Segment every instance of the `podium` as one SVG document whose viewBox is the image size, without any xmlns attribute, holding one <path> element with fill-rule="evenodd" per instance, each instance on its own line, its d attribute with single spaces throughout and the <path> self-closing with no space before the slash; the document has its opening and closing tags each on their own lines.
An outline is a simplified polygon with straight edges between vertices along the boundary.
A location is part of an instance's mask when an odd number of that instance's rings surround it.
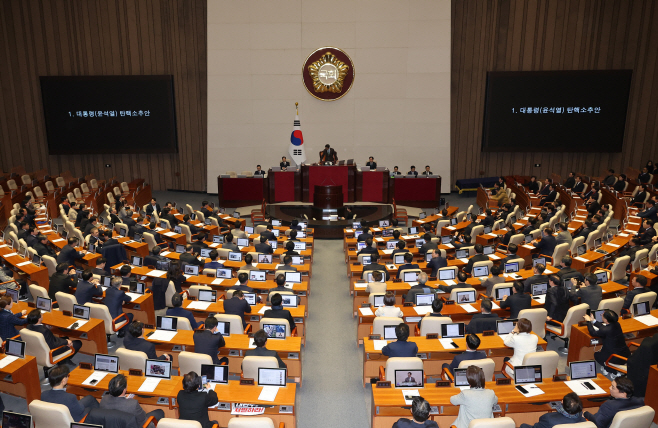
<svg viewBox="0 0 658 428">
<path fill-rule="evenodd" d="M 330 209 L 334 210 L 343 206 L 343 196 L 342 185 L 315 185 L 314 190 L 313 207 L 323 209 Z"/>
<path fill-rule="evenodd" d="M 354 202 L 355 176 L 355 165 L 349 165 L 325 166 L 313 165 L 304 165 L 302 168 L 302 202 L 314 202 L 314 190 L 316 185 L 333 185 L 342 186 L 343 198 L 343 202 Z"/>
</svg>

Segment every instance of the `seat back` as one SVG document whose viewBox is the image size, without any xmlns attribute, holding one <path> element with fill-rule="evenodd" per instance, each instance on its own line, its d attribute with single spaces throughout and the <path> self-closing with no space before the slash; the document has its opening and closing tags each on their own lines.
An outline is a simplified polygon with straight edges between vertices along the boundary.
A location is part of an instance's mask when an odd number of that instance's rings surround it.
<svg viewBox="0 0 658 428">
<path fill-rule="evenodd" d="M 112 334 L 115 332 L 112 328 L 112 318 L 110 314 L 109 309 L 103 304 L 98 304 L 89 302 L 84 305 L 91 308 L 90 311 L 90 318 L 94 318 L 103 320 L 106 334 Z M 122 324 L 126 322 L 123 320 Z"/>
<path fill-rule="evenodd" d="M 619 298 L 614 298 L 602 300 L 600 302 L 597 310 L 607 309 L 611 310 L 617 314 L 620 314 L 623 306 L 624 298 L 618 297 Z"/>
<path fill-rule="evenodd" d="M 274 423 L 271 418 L 265 417 L 241 417 L 237 418 L 230 418 L 228 424 L 228 428 L 274 428 Z"/>
<path fill-rule="evenodd" d="M 34 400 L 28 404 L 28 408 L 33 420 L 34 428 L 68 427 L 74 421 L 67 406 L 62 404 L 57 404 L 38 400 Z"/>
<path fill-rule="evenodd" d="M 541 338 L 545 338 L 545 323 L 547 315 L 547 310 L 542 308 L 536 309 L 525 309 L 520 311 L 518 315 L 518 319 L 524 318 L 528 319 L 532 324 L 532 330 L 535 334 Z"/>
<path fill-rule="evenodd" d="M 48 292 L 45 288 L 40 286 L 36 284 L 30 284 L 28 288 L 35 302 L 38 296 L 45 298 L 49 298 Z"/>
<path fill-rule="evenodd" d="M 648 428 L 651 426 L 655 413 L 653 408 L 645 405 L 645 406 L 635 409 L 617 412 L 609 428 L 625 428 L 629 427 L 640 428 Z"/>
<path fill-rule="evenodd" d="M 552 255 L 553 264 L 554 266 L 558 266 L 561 262 L 562 258 L 568 253 L 569 249 L 569 243 L 561 243 L 563 244 L 556 245 L 556 246 Z"/>
<path fill-rule="evenodd" d="M 177 326 L 177 330 L 185 330 L 192 331 L 193 329 L 188 318 L 184 317 L 175 317 L 178 319 Z"/>
<path fill-rule="evenodd" d="M 120 185 L 121 191 L 124 192 L 129 192 L 129 187 L 127 183 L 128 182 L 121 182 Z"/>
<path fill-rule="evenodd" d="M 80 184 L 80 187 L 83 193 L 90 193 L 88 184 L 83 182 L 83 183 Z"/>
<path fill-rule="evenodd" d="M 47 344 L 44 337 L 41 333 L 33 331 L 27 328 L 20 329 L 21 340 L 26 343 L 26 347 L 25 351 L 26 355 L 30 355 L 35 357 L 38 365 L 46 367 L 51 367 L 54 365 L 50 361 L 49 355 L 50 349 Z"/>
<path fill-rule="evenodd" d="M 199 290 L 212 290 L 212 287 L 203 285 L 193 285 L 188 288 L 188 292 L 189 296 L 193 297 L 198 298 L 198 294 Z M 214 274 L 214 270 L 210 269 L 207 270 L 212 270 Z"/>
<path fill-rule="evenodd" d="M 395 386 L 395 378 L 394 378 L 396 370 L 423 370 L 424 367 L 421 359 L 417 357 L 393 357 L 386 360 L 385 371 L 385 376 L 387 381 L 391 381 L 394 388 Z"/>
<path fill-rule="evenodd" d="M 62 292 L 56 292 L 55 296 L 59 306 L 59 310 L 73 312 L 73 304 L 77 304 L 77 300 L 75 296 L 71 294 Z"/>
<path fill-rule="evenodd" d="M 559 337 L 565 338 L 569 338 L 571 331 L 571 326 L 581 321 L 589 308 L 589 306 L 585 303 L 583 303 L 578 305 L 572 306 L 568 311 L 563 322 L 565 333 Z"/>
<path fill-rule="evenodd" d="M 656 299 L 657 294 L 655 292 L 649 291 L 651 292 L 647 292 L 640 294 L 639 294 L 634 297 L 630 307 L 628 309 L 632 311 L 634 306 L 633 305 L 637 303 L 645 302 L 649 302 L 649 305 L 650 311 Z"/>
<path fill-rule="evenodd" d="M 522 365 L 542 365 L 542 373 L 544 377 L 550 377 L 554 374 L 557 374 L 557 368 L 559 361 L 559 354 L 554 351 L 545 351 L 541 352 L 532 352 L 525 355 L 523 360 Z"/>
<path fill-rule="evenodd" d="M 201 372 L 201 365 L 206 364 L 210 365 L 213 364 L 212 357 L 206 354 L 201 354 L 193 352 L 183 351 L 178 355 L 179 371 L 182 376 L 193 371 L 198 374 L 202 373 Z"/>
<path fill-rule="evenodd" d="M 269 318 L 263 317 L 260 321 L 260 329 L 263 329 L 264 324 L 269 324 L 284 325 L 285 327 L 285 331 L 286 337 L 289 337 L 291 334 L 289 322 L 285 319 L 281 318 Z"/>
<path fill-rule="evenodd" d="M 166 225 L 166 229 L 171 229 L 171 226 L 169 220 L 164 219 L 160 219 L 157 225 L 159 228 L 160 226 L 160 224 L 164 223 Z"/>
<path fill-rule="evenodd" d="M 47 255 L 43 255 L 42 258 L 43 263 L 44 263 L 48 270 L 48 275 L 51 276 L 55 273 L 56 273 L 56 267 L 57 263 L 55 258 L 52 257 Z"/>
<path fill-rule="evenodd" d="M 469 422 L 468 428 L 516 428 L 516 422 L 512 418 L 508 417 L 495 417 L 497 418 L 492 418 L 474 419 Z M 568 427 L 573 427 L 576 426 L 572 424 Z"/>
<path fill-rule="evenodd" d="M 165 302 L 167 307 L 173 307 L 172 301 L 172 297 L 176 294 L 176 290 L 173 281 L 170 281 L 168 285 L 167 289 L 165 293 Z"/>
<path fill-rule="evenodd" d="M 120 370 L 126 370 L 135 369 L 144 370 L 147 358 L 148 358 L 147 354 L 141 351 L 137 351 L 129 350 L 125 348 L 119 348 L 116 350 L 116 354 L 119 358 Z"/>
<path fill-rule="evenodd" d="M 612 274 L 610 280 L 610 281 L 614 282 L 621 279 L 625 279 L 626 275 L 626 269 L 631 260 L 630 256 L 622 256 L 624 257 L 619 257 L 614 261 L 613 265 L 610 270 Z"/>
<path fill-rule="evenodd" d="M 640 250 L 635 253 L 635 257 L 632 263 L 631 264 L 631 270 L 634 271 L 639 271 L 641 268 L 641 260 L 648 257 L 649 250 L 647 249 L 643 249 L 641 250 Z"/>
<path fill-rule="evenodd" d="M 398 317 L 376 317 L 373 321 L 373 334 L 379 334 L 383 339 L 384 335 L 384 327 L 390 325 L 394 325 L 396 326 L 403 322 L 403 319 Z"/>
<path fill-rule="evenodd" d="M 495 366 L 495 361 L 489 357 L 485 359 L 475 360 L 465 360 L 459 363 L 459 368 L 467 368 L 472 365 L 482 368 L 485 378 L 486 382 L 487 381 L 493 380 L 494 376 Z"/>
<path fill-rule="evenodd" d="M 193 214 L 195 212 L 192 206 L 188 204 L 186 204 L 185 207 L 185 214 Z"/>
<path fill-rule="evenodd" d="M 371 292 L 369 295 L 368 301 L 371 306 L 374 306 L 374 301 L 376 296 L 385 296 L 385 292 L 386 284 L 382 283 L 384 290 L 385 291 L 381 291 Z M 372 287 L 377 287 L 377 283 L 370 286 Z"/>
<path fill-rule="evenodd" d="M 420 269 L 405 269 L 399 271 L 399 276 L 402 280 L 404 277 L 404 272 L 417 272 L 417 273 L 419 276 L 421 272 L 422 274 L 422 270 Z"/>
<path fill-rule="evenodd" d="M 205 222 L 205 218 L 204 214 L 200 211 L 196 210 L 198 211 L 195 211 L 196 215 L 196 219 L 201 222 Z"/>
<path fill-rule="evenodd" d="M 482 225 L 477 225 L 472 228 L 470 236 L 471 236 L 471 242 L 474 242 L 474 238 L 477 236 L 482 235 L 484 232 L 484 226 Z"/>
<path fill-rule="evenodd" d="M 163 418 L 158 421 L 158 427 L 163 428 L 203 428 L 199 422 L 191 420 L 186 420 L 166 418 Z M 238 419 L 237 417 L 233 419 Z"/>
<path fill-rule="evenodd" d="M 521 244 L 524 240 L 524 234 L 520 233 L 522 234 L 516 234 L 510 237 L 509 244 L 513 244 L 517 245 Z"/>
<path fill-rule="evenodd" d="M 55 188 L 52 182 L 50 181 L 46 181 L 45 183 L 45 187 L 48 192 L 53 192 Z"/>
<path fill-rule="evenodd" d="M 143 237 L 143 241 L 147 243 L 148 248 L 149 252 L 152 251 L 153 247 L 157 246 L 157 243 L 153 235 L 149 233 L 145 233 L 141 236 Z"/>
<path fill-rule="evenodd" d="M 487 266 L 490 273 L 492 266 L 493 268 L 493 261 L 490 260 L 486 261 L 479 261 L 474 263 L 472 267 L 476 267 Z"/>
<path fill-rule="evenodd" d="M 189 226 L 181 223 L 179 225 L 183 234 L 186 236 L 186 241 L 187 243 L 191 243 L 192 241 L 192 235 Z"/>
<path fill-rule="evenodd" d="M 450 226 L 450 221 L 448 220 L 439 220 L 437 223 L 436 229 L 436 233 L 439 237 L 441 233 L 441 229 L 444 227 Z"/>
<path fill-rule="evenodd" d="M 9 190 L 17 190 L 17 188 L 18 188 L 16 183 L 15 180 L 11 179 L 9 180 L 7 180 L 6 184 Z"/>
<path fill-rule="evenodd" d="M 420 336 L 425 336 L 428 334 L 437 334 L 441 337 L 441 324 L 447 324 L 452 323 L 452 319 L 449 317 L 439 317 L 425 316 L 422 320 L 420 331 Z"/>
<path fill-rule="evenodd" d="M 239 334 L 243 334 L 244 332 L 242 321 L 242 319 L 239 315 L 223 314 L 215 314 L 215 318 L 219 321 L 226 322 L 230 323 L 230 335 Z"/>
<path fill-rule="evenodd" d="M 258 368 L 279 368 L 277 357 L 253 356 L 244 356 L 242 364 L 242 374 L 244 378 L 253 379 L 257 382 L 258 378 Z"/>
<path fill-rule="evenodd" d="M 216 249 L 220 258 L 223 259 L 228 259 L 229 254 L 231 251 L 231 249 L 225 248 L 219 248 L 217 249 Z"/>
<path fill-rule="evenodd" d="M 475 289 L 471 287 L 472 288 L 463 288 L 453 289 L 450 294 L 450 300 L 456 301 L 457 295 L 458 292 L 471 291 L 476 292 L 476 299 L 477 297 L 477 293 Z"/>
<path fill-rule="evenodd" d="M 56 183 L 58 187 L 63 187 L 67 184 L 62 176 L 58 176 L 57 178 L 56 176 Z"/>
</svg>

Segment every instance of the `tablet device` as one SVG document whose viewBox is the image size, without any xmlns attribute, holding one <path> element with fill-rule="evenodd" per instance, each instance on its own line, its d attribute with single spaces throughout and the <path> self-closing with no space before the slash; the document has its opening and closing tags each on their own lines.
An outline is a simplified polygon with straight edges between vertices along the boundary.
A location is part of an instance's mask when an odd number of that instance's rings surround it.
<svg viewBox="0 0 658 428">
<path fill-rule="evenodd" d="M 133 256 L 131 262 L 132 265 L 137 267 L 141 267 L 143 263 L 143 261 L 142 257 L 137 256 Z"/>
<path fill-rule="evenodd" d="M 228 384 L 228 365 L 202 364 L 200 372 L 201 376 L 205 376 L 208 382 L 224 384 Z"/>
<path fill-rule="evenodd" d="M 43 312 L 51 312 L 52 308 L 52 300 L 48 298 L 40 297 L 42 296 L 37 296 L 36 303 L 36 308 L 40 309 Z"/>
<path fill-rule="evenodd" d="M 384 295 L 375 295 L 373 301 L 373 306 L 377 308 L 385 306 L 384 305 Z"/>
<path fill-rule="evenodd" d="M 426 306 L 431 305 L 433 301 L 435 298 L 435 294 L 431 293 L 426 293 L 428 294 L 416 294 L 415 297 L 415 305 L 418 306 Z"/>
<path fill-rule="evenodd" d="M 18 340 L 10 339 L 5 339 L 5 353 L 8 355 L 15 356 L 21 358 L 25 358 L 25 351 L 26 343 L 22 341 Z"/>
<path fill-rule="evenodd" d="M 483 254 L 485 255 L 489 255 L 494 253 L 494 248 L 492 245 L 488 245 L 483 247 Z"/>
<path fill-rule="evenodd" d="M 463 338 L 465 335 L 465 323 L 449 323 L 447 324 L 441 324 L 441 338 Z"/>
<path fill-rule="evenodd" d="M 404 258 L 404 254 L 406 253 L 399 253 L 394 255 L 394 264 L 403 264 L 405 263 Z"/>
<path fill-rule="evenodd" d="M 206 290 L 200 289 L 198 292 L 198 301 L 209 302 L 216 302 L 216 290 Z"/>
<path fill-rule="evenodd" d="M 302 256 L 294 256 L 293 254 L 292 259 L 292 265 L 303 265 L 304 263 L 304 257 Z"/>
<path fill-rule="evenodd" d="M 256 293 L 243 293 L 243 295 L 245 299 L 249 304 L 251 306 L 256 305 L 257 301 L 257 298 Z"/>
<path fill-rule="evenodd" d="M 519 272 L 519 263 L 517 262 L 509 262 L 504 265 L 504 273 L 515 273 Z"/>
<path fill-rule="evenodd" d="M 95 354 L 94 361 L 94 371 L 106 371 L 112 373 L 118 373 L 119 367 L 119 357 L 110 355 L 100 354 Z"/>
<path fill-rule="evenodd" d="M 260 282 L 265 282 L 266 280 L 266 272 L 264 271 L 254 270 L 250 270 L 249 280 Z"/>
<path fill-rule="evenodd" d="M 177 325 L 178 319 L 177 317 L 163 316 L 156 316 L 156 330 L 177 331 Z"/>
<path fill-rule="evenodd" d="M 599 272 L 596 272 L 595 274 L 597 278 L 597 284 L 604 284 L 608 282 L 608 277 L 607 272 L 603 271 Z"/>
<path fill-rule="evenodd" d="M 415 272 L 408 272 L 407 271 L 403 272 L 403 276 L 404 274 L 403 282 L 417 282 L 419 273 L 414 271 Z"/>
<path fill-rule="evenodd" d="M 72 316 L 79 319 L 88 320 L 90 319 L 90 307 L 82 305 L 74 304 L 73 307 Z"/>
<path fill-rule="evenodd" d="M 306 242 L 303 242 L 293 241 L 294 243 L 294 250 L 301 251 L 305 251 L 306 249 Z"/>
<path fill-rule="evenodd" d="M 497 334 L 499 335 L 503 335 L 510 334 L 513 330 L 516 325 L 518 320 L 516 319 L 507 319 L 505 320 L 498 320 L 497 323 Z"/>
<path fill-rule="evenodd" d="M 503 300 L 504 296 L 510 296 L 512 293 L 512 289 L 513 287 L 509 286 L 511 287 L 500 287 L 495 290 L 495 297 L 494 295 L 495 300 Z"/>
<path fill-rule="evenodd" d="M 386 340 L 397 340 L 397 335 L 396 337 L 395 329 L 398 325 L 385 325 L 383 329 L 384 333 L 384 335 L 383 339 Z"/>
<path fill-rule="evenodd" d="M 157 270 L 168 271 L 170 266 L 170 262 L 168 261 L 156 261 L 156 268 Z M 108 278 L 112 279 L 109 277 L 108 277 Z"/>
<path fill-rule="evenodd" d="M 228 268 L 218 268 L 216 271 L 216 277 L 219 278 L 223 278 L 228 279 L 232 277 L 232 269 Z"/>
<path fill-rule="evenodd" d="M 228 256 L 228 260 L 231 261 L 242 261 L 242 253 L 240 252 L 230 252 Z"/>
<path fill-rule="evenodd" d="M 386 249 L 391 250 L 393 250 L 397 248 L 397 243 L 400 241 L 396 240 L 390 240 L 386 242 Z"/>
<path fill-rule="evenodd" d="M 262 368 L 262 367 L 258 369 L 258 378 L 257 382 L 259 386 L 280 386 L 285 387 L 287 379 L 287 369 L 275 368 Z"/>
<path fill-rule="evenodd" d="M 268 338 L 273 339 L 286 339 L 286 326 L 282 324 L 263 324 L 262 326 L 264 331 L 267 333 Z"/>
<path fill-rule="evenodd" d="M 581 380 L 596 379 L 597 377 L 596 362 L 593 360 L 588 360 L 584 361 L 574 361 L 569 364 L 570 374 L 570 380 Z"/>
<path fill-rule="evenodd" d="M 486 266 L 481 266 L 473 267 L 472 272 L 472 276 L 475 278 L 483 278 L 488 277 L 489 273 L 489 267 L 485 265 Z"/>
<path fill-rule="evenodd" d="M 458 249 L 460 250 L 456 250 L 456 258 L 460 259 L 463 258 L 468 258 L 469 254 L 469 250 L 465 249 Z"/>
<path fill-rule="evenodd" d="M 438 279 L 444 281 L 450 280 L 454 280 L 455 278 L 455 270 L 453 269 L 440 269 L 438 272 Z"/>
<path fill-rule="evenodd" d="M 413 369 L 415 370 L 395 370 L 395 388 L 412 387 L 423 387 L 424 374 L 423 370 Z"/>
<path fill-rule="evenodd" d="M 408 234 L 413 235 L 417 234 L 418 232 L 418 228 L 416 227 L 408 227 Z"/>
<path fill-rule="evenodd" d="M 145 364 L 145 368 L 144 373 L 146 377 L 151 377 L 163 379 L 171 379 L 171 368 L 172 362 L 163 360 L 155 360 L 147 359 Z"/>
<path fill-rule="evenodd" d="M 461 304 L 470 303 L 475 303 L 476 299 L 476 293 L 473 289 L 468 291 L 457 291 L 456 294 L 456 299 L 457 303 Z"/>
<path fill-rule="evenodd" d="M 643 301 L 645 302 L 641 302 L 633 304 L 633 316 L 635 317 L 649 314 L 650 312 L 649 302 L 647 301 Z"/>
<path fill-rule="evenodd" d="M 218 244 L 222 244 L 224 241 L 224 236 L 222 235 L 214 235 L 213 238 L 213 243 Z"/>
<path fill-rule="evenodd" d="M 174 233 L 178 234 L 182 234 L 182 229 L 179 225 L 175 225 L 173 229 Z"/>
<path fill-rule="evenodd" d="M 297 306 L 298 300 L 296 295 L 285 294 L 281 294 L 282 300 L 282 306 L 288 308 L 296 308 Z"/>
<path fill-rule="evenodd" d="M 249 235 L 254 234 L 254 227 L 250 226 L 245 226 L 244 231 L 245 233 Z"/>
<path fill-rule="evenodd" d="M 371 256 L 364 256 L 361 258 L 361 262 L 363 266 L 365 266 L 371 264 Z"/>
<path fill-rule="evenodd" d="M 526 366 L 516 366 L 514 372 L 515 384 L 528 384 L 541 383 L 543 378 L 542 375 L 542 365 L 528 365 Z"/>
<path fill-rule="evenodd" d="M 222 336 L 226 337 L 230 336 L 230 322 L 220 321 L 218 321 L 218 323 L 217 327 L 218 331 Z"/>
<path fill-rule="evenodd" d="M 199 272 L 199 266 L 195 265 L 185 265 L 184 268 L 184 274 L 187 275 L 198 276 Z"/>
<path fill-rule="evenodd" d="M 175 248 L 175 252 L 181 254 L 185 252 L 185 246 L 183 245 L 177 244 Z"/>
<path fill-rule="evenodd" d="M 213 250 L 210 248 L 201 248 L 200 251 L 200 256 L 205 258 L 209 258 L 210 256 L 210 252 Z"/>
<path fill-rule="evenodd" d="M 604 310 L 594 310 L 596 311 L 591 311 L 591 316 L 593 316 L 595 320 L 602 323 L 603 321 L 603 313 L 606 311 Z"/>
<path fill-rule="evenodd" d="M 532 294 L 533 296 L 537 296 L 547 294 L 548 287 L 548 283 L 546 282 L 542 282 L 540 283 L 536 283 L 532 284 Z"/>
<path fill-rule="evenodd" d="M 454 376 L 454 382 L 455 382 L 454 386 L 457 387 L 464 387 L 464 386 L 468 387 L 471 385 L 468 383 L 467 374 L 467 368 L 456 368 L 453 370 Z"/>
</svg>

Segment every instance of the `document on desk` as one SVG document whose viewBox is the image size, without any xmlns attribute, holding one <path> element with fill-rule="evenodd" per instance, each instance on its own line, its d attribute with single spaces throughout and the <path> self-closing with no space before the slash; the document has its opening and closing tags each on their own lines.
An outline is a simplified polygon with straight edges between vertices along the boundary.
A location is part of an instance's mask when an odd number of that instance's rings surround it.
<svg viewBox="0 0 658 428">
<path fill-rule="evenodd" d="M 500 257 L 494 254 L 490 254 L 489 257 L 491 259 L 495 260 L 499 260 L 500 258 Z"/>
<path fill-rule="evenodd" d="M 617 248 L 621 247 L 619 246 L 621 245 L 610 243 L 609 243 L 605 245 L 611 246 Z"/>
<path fill-rule="evenodd" d="M 384 240 L 385 239 L 378 237 L 374 239 L 376 240 L 374 241 L 379 242 L 384 242 Z"/>
<path fill-rule="evenodd" d="M 19 359 L 19 358 L 15 356 L 11 356 L 7 355 L 1 360 L 0 361 L 0 368 L 3 368 L 15 361 Z"/>
<path fill-rule="evenodd" d="M 210 283 L 213 285 L 220 285 L 222 283 L 223 279 L 221 278 L 217 278 Z"/>
<path fill-rule="evenodd" d="M 160 277 L 168 272 L 164 271 L 155 269 L 157 270 L 152 270 L 146 273 L 148 274 L 145 275 L 149 276 Z"/>
<path fill-rule="evenodd" d="M 542 304 L 545 304 L 546 298 L 546 294 L 543 295 L 535 296 L 534 295 L 533 299 Z"/>
<path fill-rule="evenodd" d="M 157 387 L 162 379 L 160 378 L 146 378 L 138 390 L 140 392 L 154 392 Z"/>
<path fill-rule="evenodd" d="M 9 253 L 2 256 L 6 258 L 7 258 L 11 257 L 16 256 L 19 254 L 15 252 L 13 253 Z"/>
<path fill-rule="evenodd" d="M 174 232 L 171 231 L 169 232 L 164 233 L 165 236 L 172 237 L 176 235 L 178 235 Z"/>
<path fill-rule="evenodd" d="M 264 306 L 257 312 L 260 314 L 264 314 L 266 310 L 268 310 L 272 308 L 269 306 Z"/>
<path fill-rule="evenodd" d="M 210 306 L 211 302 L 196 301 L 192 301 L 187 307 L 187 309 L 206 310 Z"/>
<path fill-rule="evenodd" d="M 517 387 L 517 391 L 527 398 L 532 397 L 539 395 L 544 394 L 544 390 L 543 392 L 537 385 L 532 384 L 529 384 L 525 385 L 519 385 L 521 386 L 528 392 L 526 393 L 520 392 Z"/>
<path fill-rule="evenodd" d="M 575 393 L 580 396 L 593 395 L 603 394 L 607 394 L 607 392 L 597 385 L 594 380 L 590 380 L 582 381 L 579 380 L 565 381 L 565 385 L 569 387 Z M 589 389 L 585 384 L 585 382 L 592 386 L 595 389 Z"/>
<path fill-rule="evenodd" d="M 374 314 L 371 308 L 369 307 L 361 307 L 363 308 L 359 308 L 359 310 L 362 316 L 374 316 Z"/>
<path fill-rule="evenodd" d="M 467 264 L 469 260 L 468 258 L 459 258 L 458 260 L 462 262 L 463 263 Z"/>
<path fill-rule="evenodd" d="M 634 318 L 635 320 L 640 322 L 648 326 L 653 326 L 658 325 L 658 318 L 655 317 L 651 315 L 641 315 L 643 316 L 638 316 Z"/>
<path fill-rule="evenodd" d="M 446 243 L 448 244 L 442 244 L 449 248 L 454 248 L 454 246 L 450 243 Z"/>
<path fill-rule="evenodd" d="M 165 251 L 160 253 L 161 256 L 165 256 L 165 257 L 170 254 L 172 253 L 168 251 Z"/>
<path fill-rule="evenodd" d="M 439 341 L 445 350 L 452 350 L 457 349 L 452 345 L 453 339 L 451 338 L 440 338 Z"/>
<path fill-rule="evenodd" d="M 444 280 L 445 285 L 451 286 L 456 284 L 457 283 L 453 280 Z"/>
<path fill-rule="evenodd" d="M 25 261 L 27 262 L 22 262 L 17 264 L 16 266 L 19 267 L 26 265 L 31 264 L 31 261 Z"/>
<path fill-rule="evenodd" d="M 220 247 L 218 246 L 221 244 L 217 243 L 216 243 L 209 244 L 209 247 L 214 248 Z"/>
<path fill-rule="evenodd" d="M 88 320 L 78 320 L 76 321 L 67 327 L 67 329 L 73 329 L 72 326 L 75 324 L 77 324 L 77 326 L 75 329 L 78 329 L 87 323 L 88 323 Z"/>
<path fill-rule="evenodd" d="M 420 283 L 416 282 L 407 282 L 408 285 L 410 285 L 410 287 L 416 286 Z"/>
<path fill-rule="evenodd" d="M 393 264 L 386 264 L 387 269 L 393 270 L 397 267 Z"/>
<path fill-rule="evenodd" d="M 148 339 L 154 341 L 169 342 L 176 336 L 177 332 L 177 331 L 156 330 Z"/>
<path fill-rule="evenodd" d="M 354 288 L 361 288 L 365 289 L 367 287 L 367 283 L 363 282 L 358 282 L 354 283 Z"/>
<path fill-rule="evenodd" d="M 453 231 L 451 230 L 455 230 L 455 228 L 451 226 L 447 226 L 446 228 L 445 226 L 445 229 Z"/>
<path fill-rule="evenodd" d="M 352 233 L 355 231 L 352 229 L 345 229 L 345 232 L 348 233 Z"/>
<path fill-rule="evenodd" d="M 390 255 L 395 250 L 391 249 L 383 249 L 385 250 L 380 250 L 385 254 Z"/>
<path fill-rule="evenodd" d="M 414 306 L 414 309 L 418 315 L 426 315 L 432 312 L 432 306 L 428 305 L 424 306 Z"/>
<path fill-rule="evenodd" d="M 411 405 L 414 397 L 419 396 L 421 396 L 420 395 L 419 391 L 414 389 L 415 390 L 401 390 L 406 405 Z"/>
<path fill-rule="evenodd" d="M 61 242 L 65 241 L 65 239 L 61 238 L 51 241 L 54 243 Z"/>
<path fill-rule="evenodd" d="M 277 394 L 280 387 L 278 386 L 263 386 L 260 394 L 258 398 L 259 401 L 264 401 L 273 402 L 275 399 Z"/>
<path fill-rule="evenodd" d="M 469 313 L 475 313 L 479 311 L 470 304 L 460 304 L 459 306 L 461 307 Z"/>
<path fill-rule="evenodd" d="M 536 248 L 532 245 L 522 245 L 524 248 L 532 250 Z"/>
<path fill-rule="evenodd" d="M 578 256 L 573 259 L 586 263 L 590 261 L 589 260 L 585 258 Z"/>
<path fill-rule="evenodd" d="M 386 346 L 388 343 L 388 341 L 384 340 L 373 340 L 373 344 L 374 350 L 379 351 L 381 351 L 385 345 Z"/>
<path fill-rule="evenodd" d="M 127 292 L 124 294 L 131 297 L 131 301 L 134 301 L 142 297 L 143 295 L 141 294 L 129 292 Z"/>
<path fill-rule="evenodd" d="M 495 310 L 500 309 L 499 305 L 498 305 L 494 302 L 492 300 L 492 309 Z"/>
<path fill-rule="evenodd" d="M 105 377 L 109 374 L 109 372 L 103 371 L 94 371 L 86 380 L 82 382 L 82 385 L 96 385 Z"/>
</svg>

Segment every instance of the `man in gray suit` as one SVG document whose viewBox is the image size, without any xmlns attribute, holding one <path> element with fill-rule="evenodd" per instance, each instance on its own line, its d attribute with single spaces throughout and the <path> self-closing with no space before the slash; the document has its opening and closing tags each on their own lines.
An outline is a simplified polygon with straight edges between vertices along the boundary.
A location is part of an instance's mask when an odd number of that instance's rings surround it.
<svg viewBox="0 0 658 428">
<path fill-rule="evenodd" d="M 100 403 L 100 408 L 105 409 L 122 411 L 135 416 L 139 426 L 142 426 L 151 415 L 158 421 L 165 416 L 164 411 L 160 409 L 153 410 L 152 412 L 146 413 L 141 407 L 137 400 L 133 398 L 133 394 L 127 394 L 127 380 L 125 375 L 119 374 L 114 377 L 109 383 L 108 389 L 108 393 L 104 394 Z M 156 426 L 152 423 L 148 427 L 153 428 Z"/>
<path fill-rule="evenodd" d="M 426 285 L 428 279 L 428 275 L 423 271 L 418 277 L 418 284 L 411 287 L 409 291 L 405 297 L 405 302 L 411 302 L 415 304 L 415 296 L 418 294 L 426 294 L 435 292 L 434 289 Z"/>
<path fill-rule="evenodd" d="M 279 368 L 285 368 L 287 367 L 278 354 L 277 351 L 272 350 L 268 350 L 265 346 L 268 338 L 266 332 L 262 329 L 254 333 L 254 342 L 256 346 L 256 349 L 251 349 L 245 352 L 245 356 L 255 356 L 270 357 L 274 357 L 278 360 Z"/>
<path fill-rule="evenodd" d="M 240 267 L 239 270 L 244 271 L 258 270 L 258 268 L 257 267 L 252 265 L 253 261 L 253 256 L 250 254 L 248 254 L 244 257 L 245 265 Z"/>
<path fill-rule="evenodd" d="M 577 288 L 578 283 L 576 278 L 572 278 L 571 281 L 573 285 L 570 298 L 575 304 L 578 304 L 578 298 L 580 298 L 581 303 L 587 303 L 591 310 L 597 310 L 600 302 L 602 299 L 602 289 L 600 285 L 598 285 L 596 275 L 592 273 L 586 273 L 584 281 L 579 285 L 581 286 Z"/>
<path fill-rule="evenodd" d="M 232 251 L 239 251 L 239 250 L 238 246 L 234 243 L 233 242 L 234 237 L 232 233 L 228 233 L 225 237 L 225 241 L 222 245 L 222 249 L 229 249 Z"/>
<path fill-rule="evenodd" d="M 284 262 L 284 266 L 278 268 L 277 270 L 282 271 L 288 271 L 297 272 L 297 268 L 293 267 L 292 264 L 292 256 L 288 255 L 286 255 L 283 260 Z"/>
<path fill-rule="evenodd" d="M 571 245 L 573 240 L 572 236 L 568 230 L 568 224 L 565 222 L 560 222 L 559 224 L 558 222 L 559 228 L 559 232 L 556 237 L 557 246 L 563 243 L 567 243 Z"/>
</svg>

